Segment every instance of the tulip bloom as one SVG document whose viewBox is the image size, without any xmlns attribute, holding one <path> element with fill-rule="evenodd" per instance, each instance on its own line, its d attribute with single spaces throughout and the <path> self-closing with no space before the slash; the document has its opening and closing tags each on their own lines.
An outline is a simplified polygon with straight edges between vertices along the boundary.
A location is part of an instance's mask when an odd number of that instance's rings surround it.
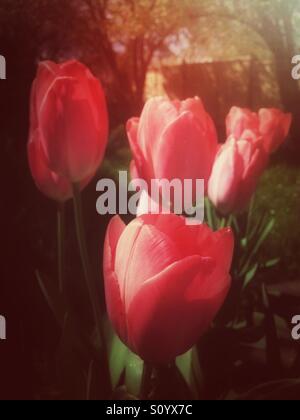
<svg viewBox="0 0 300 420">
<path fill-rule="evenodd" d="M 105 97 L 100 83 L 83 64 L 76 61 L 71 61 L 61 64 L 56 64 L 52 62 L 41 62 L 37 76 L 33 84 L 31 100 L 31 126 L 30 139 L 35 138 L 39 145 L 36 149 L 40 149 L 47 167 L 51 172 L 71 183 L 80 183 L 87 179 L 91 179 L 95 174 L 103 158 L 107 143 L 108 131 L 108 118 Z M 38 138 L 36 138 L 35 131 L 39 130 Z"/>
<path fill-rule="evenodd" d="M 146 104 L 140 118 L 134 118 L 128 121 L 127 130 L 134 161 L 131 166 L 131 173 L 134 178 L 143 178 L 150 184 L 152 179 L 162 180 L 187 179 L 204 179 L 207 186 L 217 148 L 217 136 L 214 124 L 199 98 L 189 99 L 182 102 L 159 98 L 150 99 Z"/>
<path fill-rule="evenodd" d="M 240 138 L 245 130 L 250 130 L 259 137 L 262 137 L 264 147 L 267 153 L 271 154 L 277 150 L 285 140 L 287 138 L 292 122 L 292 115 L 284 113 L 278 109 L 261 109 L 258 114 L 246 109 L 242 109 L 234 106 L 227 117 L 226 123 L 227 129 L 227 136 L 233 135 L 236 139 Z"/>
<path fill-rule="evenodd" d="M 118 215 L 112 219 L 107 232 L 104 253 L 104 273 L 107 305 L 110 318 L 121 340 L 134 352 L 146 361 L 153 364 L 165 364 L 189 350 L 207 330 L 223 304 L 230 288 L 231 280 L 229 273 L 231 265 L 234 245 L 233 234 L 229 228 L 214 233 L 205 225 L 187 226 L 183 217 L 172 215 L 144 215 L 134 220 L 126 227 Z"/>
<path fill-rule="evenodd" d="M 257 138 L 251 131 L 245 131 L 240 139 L 231 136 L 227 141 L 220 149 L 216 158 L 209 184 L 209 197 L 219 211 L 225 215 L 234 212 L 239 212 L 244 210 L 249 202 L 257 186 L 259 180 L 268 163 L 268 156 L 262 144 L 262 140 Z"/>
</svg>

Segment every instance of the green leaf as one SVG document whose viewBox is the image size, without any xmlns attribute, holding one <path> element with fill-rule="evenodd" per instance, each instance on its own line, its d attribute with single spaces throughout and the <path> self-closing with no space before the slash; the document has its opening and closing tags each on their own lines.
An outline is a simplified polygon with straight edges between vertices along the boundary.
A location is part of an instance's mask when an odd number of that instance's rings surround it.
<svg viewBox="0 0 300 420">
<path fill-rule="evenodd" d="M 248 210 L 247 220 L 246 237 L 248 238 L 251 227 L 255 205 L 255 195 L 253 195 L 253 196 L 250 203 Z"/>
<path fill-rule="evenodd" d="M 268 292 L 271 296 L 276 297 L 284 296 L 289 297 L 296 298 L 296 299 L 300 298 L 300 281 L 294 281 L 290 282 L 286 282 L 278 284 L 270 285 L 268 288 Z"/>
<path fill-rule="evenodd" d="M 94 367 L 95 363 L 94 360 L 92 360 L 89 365 L 89 367 L 87 375 L 87 398 L 86 396 L 87 401 L 90 401 L 91 399 L 92 391 L 92 387 L 94 371 Z"/>
<path fill-rule="evenodd" d="M 114 334 L 111 341 L 109 355 L 109 363 L 111 378 L 113 389 L 116 388 L 124 371 L 126 367 L 127 358 L 129 353 L 129 349 L 122 343 L 118 337 Z"/>
<path fill-rule="evenodd" d="M 275 218 L 272 218 L 266 225 L 263 229 L 262 232 L 259 237 L 254 248 L 253 252 L 254 256 L 258 251 L 269 235 L 272 231 L 275 225 Z"/>
<path fill-rule="evenodd" d="M 136 355 L 132 352 L 128 351 L 126 362 L 125 380 L 127 392 L 132 395 L 136 396 L 136 397 L 140 395 L 144 366 L 144 362 Z"/>
<path fill-rule="evenodd" d="M 256 238 L 261 232 L 263 228 L 269 219 L 270 216 L 269 215 L 267 212 L 263 212 L 260 216 L 257 217 L 253 226 L 249 226 L 246 234 L 249 242 Z"/>
<path fill-rule="evenodd" d="M 247 273 L 245 277 L 245 278 L 243 287 L 244 291 L 251 282 L 255 276 L 257 272 L 259 265 L 257 262 Z"/>
<path fill-rule="evenodd" d="M 238 237 L 240 235 L 241 231 L 238 221 L 237 217 L 235 216 L 233 216 L 232 219 L 232 226 L 234 229 Z"/>
<path fill-rule="evenodd" d="M 242 248 L 246 249 L 248 244 L 248 239 L 246 238 L 248 237 L 244 238 L 241 240 L 241 244 Z"/>
<path fill-rule="evenodd" d="M 275 225 L 275 220 L 273 217 L 266 225 L 262 224 L 262 227 L 257 234 L 257 237 L 253 237 L 254 245 L 252 249 L 247 256 L 247 254 L 246 253 L 244 258 L 242 258 L 240 275 L 243 276 L 247 273 L 248 270 L 250 265 L 255 258 L 260 248 L 268 237 Z"/>
<path fill-rule="evenodd" d="M 181 356 L 176 359 L 176 365 L 180 372 L 193 394 L 195 398 L 199 398 L 198 386 L 201 376 L 201 370 L 196 347 L 195 347 L 182 356 Z"/>
<path fill-rule="evenodd" d="M 41 273 L 37 270 L 35 274 L 40 287 L 42 293 L 47 303 L 57 322 L 62 328 L 64 324 L 66 311 L 64 303 L 61 296 L 55 286 L 54 287 L 55 283 L 50 278 L 46 283 L 46 278 L 42 277 Z"/>
<path fill-rule="evenodd" d="M 264 264 L 265 268 L 272 268 L 276 266 L 281 260 L 281 258 L 276 258 L 268 261 Z"/>
<path fill-rule="evenodd" d="M 219 225 L 219 229 L 222 229 L 226 227 L 227 220 L 225 219 L 227 218 L 223 218 L 221 219 L 220 220 Z"/>
<path fill-rule="evenodd" d="M 263 284 L 262 289 L 262 298 L 264 306 L 265 318 L 265 329 L 267 345 L 266 351 L 267 355 L 267 360 L 270 370 L 275 373 L 281 374 L 282 368 L 282 363 L 281 359 L 280 346 L 277 329 L 273 312 L 271 307 L 268 293 L 265 284 Z"/>
<path fill-rule="evenodd" d="M 143 361 L 129 350 L 121 341 L 115 333 L 107 318 L 104 323 L 108 346 L 109 354 L 109 365 L 113 390 L 116 391 L 123 373 L 125 373 L 125 383 L 127 392 L 132 395 L 139 396 L 143 372 Z"/>
</svg>

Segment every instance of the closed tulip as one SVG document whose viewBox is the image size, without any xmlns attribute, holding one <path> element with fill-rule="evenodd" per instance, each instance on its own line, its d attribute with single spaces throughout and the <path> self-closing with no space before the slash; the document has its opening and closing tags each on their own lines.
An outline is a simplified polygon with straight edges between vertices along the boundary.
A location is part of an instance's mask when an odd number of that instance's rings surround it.
<svg viewBox="0 0 300 420">
<path fill-rule="evenodd" d="M 261 109 L 257 114 L 249 110 L 236 107 L 233 107 L 227 117 L 226 123 L 227 131 L 227 136 L 233 135 L 236 139 L 240 138 L 245 130 L 250 130 L 263 140 L 263 144 L 266 152 L 270 154 L 276 151 L 283 143 L 287 137 L 292 123 L 292 115 L 283 113 L 280 109 Z"/>
<path fill-rule="evenodd" d="M 234 245 L 233 234 L 229 228 L 214 233 L 205 225 L 187 226 L 183 217 L 172 215 L 145 215 L 136 219 L 126 227 L 118 215 L 112 219 L 107 231 L 104 254 L 104 273 L 107 305 L 110 318 L 121 340 L 134 352 L 150 364 L 166 364 L 190 349 L 207 330 L 223 304 L 231 284 L 230 270 Z"/>
<path fill-rule="evenodd" d="M 154 179 L 165 179 L 169 180 L 178 179 L 182 180 L 187 179 L 204 179 L 207 186 L 217 148 L 217 136 L 214 124 L 199 98 L 189 99 L 185 101 L 171 101 L 161 97 L 151 99 L 147 102 L 140 118 L 132 118 L 127 125 L 127 130 L 134 161 L 131 166 L 131 171 L 134 176 L 142 178 L 149 182 Z"/>
<path fill-rule="evenodd" d="M 231 213 L 243 211 L 247 206 L 256 188 L 260 178 L 268 163 L 268 156 L 262 144 L 262 140 L 257 138 L 253 132 L 246 130 L 238 140 L 232 135 L 220 149 L 216 158 L 209 183 L 209 197 L 219 211 L 225 215 Z"/>
<path fill-rule="evenodd" d="M 38 138 L 39 146 L 45 159 L 46 165 L 50 171 L 72 183 L 79 183 L 94 176 L 103 158 L 107 143 L 108 131 L 108 118 L 105 97 L 100 83 L 83 64 L 76 61 L 70 61 L 62 64 L 56 64 L 52 62 L 44 62 L 40 64 L 36 79 L 33 84 L 31 100 L 31 131 L 30 138 L 34 137 L 34 132 L 38 128 L 40 133 Z"/>
</svg>

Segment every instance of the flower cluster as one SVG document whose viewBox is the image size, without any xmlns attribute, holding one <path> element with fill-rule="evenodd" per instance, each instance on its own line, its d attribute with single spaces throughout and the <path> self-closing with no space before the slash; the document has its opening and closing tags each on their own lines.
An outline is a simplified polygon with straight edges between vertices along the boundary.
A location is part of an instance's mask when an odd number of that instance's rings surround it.
<svg viewBox="0 0 300 420">
<path fill-rule="evenodd" d="M 233 233 L 229 227 L 215 232 L 206 225 L 187 226 L 183 216 L 161 214 L 155 215 L 146 214 L 138 217 L 126 226 L 118 215 L 109 223 L 104 248 L 104 260 L 103 264 L 107 309 L 114 328 L 123 342 L 147 362 L 160 365 L 169 362 L 190 349 L 207 330 L 226 299 L 231 283 L 230 273 L 234 247 Z M 233 108 L 227 118 L 227 141 L 219 145 L 215 124 L 198 97 L 180 102 L 156 97 L 147 102 L 140 118 L 133 118 L 127 124 L 129 142 L 133 156 L 131 172 L 133 178 L 141 178 L 150 184 L 152 179 L 204 180 L 206 193 L 219 212 L 225 215 L 242 211 L 246 208 L 272 153 L 287 139 L 292 117 L 274 109 L 263 109 L 257 114 L 245 109 Z M 33 85 L 31 101 L 31 125 L 28 147 L 29 162 L 33 178 L 38 188 L 49 197 L 63 203 L 72 197 L 75 187 L 83 189 L 95 175 L 104 157 L 108 135 L 108 116 L 104 92 L 100 83 L 85 66 L 75 61 L 59 64 L 48 62 L 41 63 Z"/>
</svg>

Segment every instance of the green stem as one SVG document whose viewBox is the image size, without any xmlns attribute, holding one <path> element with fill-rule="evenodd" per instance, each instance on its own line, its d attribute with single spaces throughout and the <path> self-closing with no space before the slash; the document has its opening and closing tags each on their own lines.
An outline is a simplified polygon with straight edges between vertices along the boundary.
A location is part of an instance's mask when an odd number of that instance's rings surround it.
<svg viewBox="0 0 300 420">
<path fill-rule="evenodd" d="M 205 200 L 205 208 L 207 220 L 208 226 L 212 229 L 214 229 L 214 226 L 212 212 L 212 206 L 210 201 L 207 197 Z"/>
<path fill-rule="evenodd" d="M 73 193 L 75 217 L 76 229 L 79 248 L 84 275 L 93 311 L 93 312 L 97 335 L 102 344 L 103 358 L 103 367 L 108 387 L 108 391 L 111 395 L 112 390 L 106 346 L 105 337 L 101 323 L 102 315 L 100 304 L 100 297 L 96 285 L 94 281 L 90 263 L 87 245 L 83 221 L 81 197 L 80 188 L 80 184 L 73 184 Z"/>
<path fill-rule="evenodd" d="M 152 366 L 148 365 L 145 361 L 144 363 L 144 367 L 142 380 L 141 389 L 140 399 L 143 400 L 148 400 L 151 390 L 151 382 L 153 370 Z"/>
<path fill-rule="evenodd" d="M 59 291 L 61 295 L 64 290 L 64 286 L 65 264 L 65 207 L 64 203 L 59 203 L 57 213 L 57 238 L 58 244 L 57 242 L 58 256 L 58 271 L 59 287 Z"/>
<path fill-rule="evenodd" d="M 75 217 L 76 229 L 79 248 L 85 279 L 93 312 L 97 335 L 102 344 L 104 364 L 105 374 L 108 387 L 108 392 L 111 393 L 111 385 L 109 368 L 105 338 L 101 321 L 102 317 L 102 313 L 100 305 L 100 297 L 95 282 L 94 282 L 89 258 L 87 245 L 83 221 L 82 206 L 81 200 L 80 185 L 78 184 L 73 184 L 73 193 Z"/>
<path fill-rule="evenodd" d="M 93 279 L 92 272 L 90 264 L 86 240 L 84 228 L 83 221 L 82 207 L 80 189 L 78 184 L 74 184 L 73 188 L 75 219 L 77 236 L 79 248 L 86 284 L 89 294 L 90 299 L 92 306 L 95 324 L 97 329 L 98 337 L 102 341 L 103 338 L 101 322 L 100 322 L 102 314 L 99 306 L 100 298 L 96 289 Z"/>
<path fill-rule="evenodd" d="M 253 213 L 255 205 L 255 194 L 254 194 L 251 199 L 251 200 L 248 211 L 247 219 L 246 236 L 245 236 L 248 240 L 250 235 L 251 229 L 251 225 Z"/>
</svg>

